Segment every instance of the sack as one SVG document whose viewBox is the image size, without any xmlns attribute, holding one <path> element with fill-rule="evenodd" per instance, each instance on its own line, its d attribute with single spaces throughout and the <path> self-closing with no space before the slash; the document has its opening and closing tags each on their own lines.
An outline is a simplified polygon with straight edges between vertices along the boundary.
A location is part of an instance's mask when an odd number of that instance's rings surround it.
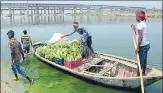
<svg viewBox="0 0 163 93">
<path fill-rule="evenodd" d="M 67 41 L 69 39 L 65 38 L 61 38 L 61 36 L 64 36 L 60 33 L 54 33 L 52 37 L 48 42 L 49 43 L 54 43 L 59 40 Z"/>
</svg>

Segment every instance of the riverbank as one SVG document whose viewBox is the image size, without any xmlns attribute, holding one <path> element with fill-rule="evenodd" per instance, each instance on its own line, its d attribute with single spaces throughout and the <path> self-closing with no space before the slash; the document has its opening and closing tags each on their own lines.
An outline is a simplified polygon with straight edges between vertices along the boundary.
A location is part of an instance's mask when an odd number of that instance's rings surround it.
<svg viewBox="0 0 163 93">
<path fill-rule="evenodd" d="M 13 80 L 13 77 L 9 71 L 1 71 L 2 76 L 1 77 L 1 93 L 24 93 L 24 88 L 23 84 L 19 81 L 17 82 Z"/>
<path fill-rule="evenodd" d="M 9 84 L 7 81 L 2 81 L 1 79 L 1 93 L 17 93 Z"/>
<path fill-rule="evenodd" d="M 10 68 L 10 64 L 5 64 L 4 61 L 2 61 L 1 66 L 1 93 L 25 93 L 25 82 L 24 84 L 25 79 L 21 76 L 19 74 L 19 81 L 15 81 L 14 79 L 15 79 L 14 75 L 11 69 Z"/>
</svg>

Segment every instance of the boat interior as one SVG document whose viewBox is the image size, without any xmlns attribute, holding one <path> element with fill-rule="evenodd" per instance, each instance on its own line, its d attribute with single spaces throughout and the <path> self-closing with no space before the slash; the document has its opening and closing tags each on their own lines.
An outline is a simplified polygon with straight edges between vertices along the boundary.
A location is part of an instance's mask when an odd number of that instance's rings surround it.
<svg viewBox="0 0 163 93">
<path fill-rule="evenodd" d="M 91 62 L 86 62 L 79 66 L 74 69 L 78 69 L 78 70 L 83 72 L 84 73 L 95 75 L 109 77 L 137 77 L 137 63 L 136 63 L 131 60 L 127 60 L 115 57 L 102 55 L 101 56 L 97 58 L 93 58 Z M 159 75 L 163 76 L 162 75 L 161 71 L 158 70 L 153 68 L 147 67 L 146 70 L 146 76 L 152 76 L 150 75 L 155 76 Z M 155 73 L 158 72 L 157 74 Z"/>
</svg>

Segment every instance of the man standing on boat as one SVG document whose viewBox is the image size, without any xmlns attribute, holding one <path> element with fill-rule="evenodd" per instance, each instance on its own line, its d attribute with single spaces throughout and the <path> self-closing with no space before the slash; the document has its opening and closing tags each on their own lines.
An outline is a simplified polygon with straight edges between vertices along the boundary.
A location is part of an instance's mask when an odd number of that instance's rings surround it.
<svg viewBox="0 0 163 93">
<path fill-rule="evenodd" d="M 30 50 L 30 43 L 33 48 L 32 42 L 30 38 L 31 37 L 27 35 L 27 31 L 25 29 L 23 32 L 23 36 L 21 38 L 21 42 L 23 45 L 23 49 L 24 53 L 27 53 L 28 54 Z"/>
<path fill-rule="evenodd" d="M 137 26 L 138 27 L 132 26 L 132 28 L 134 31 L 136 36 L 137 44 L 137 48 L 135 52 L 138 53 L 139 53 L 141 67 L 142 69 L 142 74 L 145 75 L 145 72 L 147 64 L 147 57 L 148 51 L 150 48 L 150 44 L 148 40 L 147 32 L 146 17 L 145 12 L 143 11 L 138 12 L 136 14 L 136 19 L 138 23 Z M 139 76 L 139 71 L 138 69 L 137 75 Z"/>
<path fill-rule="evenodd" d="M 71 33 L 63 36 L 60 38 L 63 38 L 67 36 L 69 36 L 77 32 L 79 33 L 78 28 L 82 28 L 84 32 L 84 35 L 85 33 L 87 35 L 86 40 L 87 38 L 86 42 L 87 40 L 87 45 L 90 49 L 92 52 L 93 54 L 94 52 L 94 51 L 92 47 L 92 36 L 91 36 L 89 32 L 88 34 L 88 31 L 83 27 L 79 27 L 79 26 L 78 22 L 74 22 L 73 25 L 74 31 Z"/>
<path fill-rule="evenodd" d="M 27 81 L 28 79 L 31 85 L 33 83 L 33 79 L 30 79 L 25 72 L 24 72 L 20 63 L 21 58 L 23 58 L 23 61 L 25 59 L 24 55 L 20 42 L 15 39 L 17 38 L 14 38 L 14 31 L 11 30 L 7 33 L 9 41 L 8 44 L 10 49 L 11 57 L 11 68 L 13 72 L 15 75 L 16 79 L 14 80 L 18 81 L 19 80 L 18 77 L 17 72 L 27 79 Z"/>
<path fill-rule="evenodd" d="M 78 28 L 78 31 L 81 36 L 80 39 L 81 37 L 80 41 L 81 53 L 82 58 L 84 59 L 85 58 L 89 58 L 93 52 L 91 51 L 87 44 L 87 38 L 88 34 L 87 36 L 88 33 L 84 33 L 84 29 L 82 28 Z"/>
</svg>

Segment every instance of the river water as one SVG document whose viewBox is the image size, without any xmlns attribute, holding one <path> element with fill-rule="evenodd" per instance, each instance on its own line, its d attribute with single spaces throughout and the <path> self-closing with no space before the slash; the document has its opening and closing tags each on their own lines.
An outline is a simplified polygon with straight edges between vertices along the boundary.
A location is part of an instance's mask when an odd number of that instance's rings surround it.
<svg viewBox="0 0 163 93">
<path fill-rule="evenodd" d="M 136 59 L 131 33 L 130 24 L 136 24 L 135 18 L 119 17 L 97 16 L 57 16 L 52 15 L 48 16 L 32 16 L 26 17 L 28 16 L 15 16 L 12 18 L 1 16 L 1 60 L 2 64 L 1 67 L 11 73 L 10 66 L 10 55 L 7 42 L 7 34 L 6 36 L 7 31 L 12 29 L 15 33 L 15 36 L 19 41 L 24 29 L 27 30 L 30 37 L 34 40 L 46 41 L 50 39 L 54 33 L 61 33 L 65 34 L 69 33 L 73 31 L 72 22 L 77 21 L 80 25 L 84 27 L 92 34 L 93 38 L 93 48 L 97 51 L 111 54 L 124 57 Z M 34 56 L 28 56 L 25 64 L 23 64 L 24 68 L 30 77 L 34 78 L 35 82 L 34 86 L 29 86 L 27 81 L 22 77 L 20 75 L 20 78 L 24 84 L 26 90 L 30 91 L 33 93 L 135 93 L 130 91 L 118 90 L 104 87 L 82 80 L 71 75 L 63 72 L 53 67 L 43 63 Z M 148 65 L 156 68 L 162 70 L 162 19 L 148 19 L 147 21 L 149 38 L 151 46 L 148 56 Z M 162 80 L 161 80 L 145 88 L 147 93 L 162 93 Z M 79 39 L 79 35 L 77 33 L 67 38 L 72 39 Z M 14 76 L 10 78 L 12 79 L 14 77 Z"/>
</svg>

